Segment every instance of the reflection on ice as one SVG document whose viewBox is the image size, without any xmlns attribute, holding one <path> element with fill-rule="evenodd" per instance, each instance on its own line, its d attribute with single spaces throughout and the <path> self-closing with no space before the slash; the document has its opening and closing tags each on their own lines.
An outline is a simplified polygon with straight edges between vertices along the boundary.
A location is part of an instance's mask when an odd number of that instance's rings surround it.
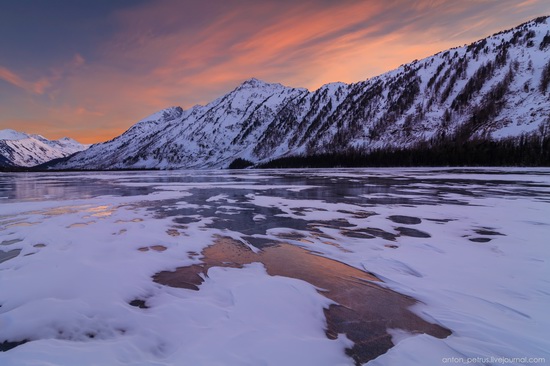
<svg viewBox="0 0 550 366">
<path fill-rule="evenodd" d="M 408 310 L 410 306 L 415 305 L 415 300 L 377 285 L 379 279 L 370 274 L 337 261 L 319 256 L 296 246 L 283 243 L 276 243 L 256 253 L 240 243 L 228 238 L 219 238 L 213 245 L 204 249 L 201 260 L 204 264 L 181 267 L 173 271 L 160 272 L 154 276 L 155 282 L 170 286 L 197 290 L 203 279 L 200 274 L 208 275 L 208 270 L 213 267 L 239 267 L 254 262 L 260 262 L 266 267 L 267 273 L 273 276 L 282 276 L 300 279 L 312 284 L 325 296 L 334 301 L 338 305 L 331 305 L 325 312 L 327 319 L 327 336 L 336 339 L 339 333 L 343 333 L 356 344 L 347 351 L 349 355 L 359 364 L 371 360 L 384 353 L 393 345 L 388 329 L 401 329 L 411 333 L 427 333 L 436 337 L 443 338 L 450 335 L 450 331 L 438 325 L 429 323 Z"/>
<path fill-rule="evenodd" d="M 111 214 L 117 209 L 111 207 L 107 205 L 103 205 L 101 206 L 93 207 L 86 210 L 86 212 L 88 212 L 92 214 L 89 216 L 101 218 L 109 216 L 113 215 Z"/>
<path fill-rule="evenodd" d="M 4 227 L 4 229 L 6 229 L 18 227 L 27 227 L 32 226 L 38 224 L 38 222 L 33 223 L 31 222 L 26 222 L 22 221 L 24 222 L 18 222 L 9 224 Z"/>
</svg>

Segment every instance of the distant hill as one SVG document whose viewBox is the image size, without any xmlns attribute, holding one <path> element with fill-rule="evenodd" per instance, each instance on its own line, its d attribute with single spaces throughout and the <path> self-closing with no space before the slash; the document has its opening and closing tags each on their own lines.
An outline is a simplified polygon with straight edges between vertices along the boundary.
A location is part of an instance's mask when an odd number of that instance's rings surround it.
<svg viewBox="0 0 550 366">
<path fill-rule="evenodd" d="M 31 167 L 54 159 L 68 156 L 75 153 L 86 149 L 90 145 L 83 145 L 72 139 L 66 138 L 51 141 L 39 135 L 31 135 L 10 129 L 0 130 L 0 167 Z"/>
</svg>

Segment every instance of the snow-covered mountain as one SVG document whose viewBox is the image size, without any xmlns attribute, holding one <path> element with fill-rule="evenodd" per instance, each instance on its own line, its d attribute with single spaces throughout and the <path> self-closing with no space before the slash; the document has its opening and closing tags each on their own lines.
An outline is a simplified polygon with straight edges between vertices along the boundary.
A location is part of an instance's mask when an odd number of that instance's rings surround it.
<svg viewBox="0 0 550 366">
<path fill-rule="evenodd" d="M 10 129 L 0 130 L 0 166 L 8 166 L 29 167 L 41 164 L 54 159 L 66 157 L 80 151 L 87 149 L 90 145 L 83 145 L 72 139 L 67 137 L 57 140 L 49 140 L 40 135 L 31 135 Z"/>
<path fill-rule="evenodd" d="M 466 46 L 454 48 L 421 60 L 417 60 L 374 78 L 353 84 L 335 83 L 325 85 L 314 92 L 250 79 L 229 93 L 204 106 L 199 105 L 187 110 L 177 107 L 168 108 L 140 121 L 123 134 L 110 141 L 96 145 L 57 164 L 53 168 L 98 169 L 137 168 L 226 168 L 236 157 L 258 162 L 289 155 L 343 152 L 354 148 L 366 151 L 386 147 L 412 147 L 421 142 L 467 141 L 476 138 L 495 139 L 550 132 L 550 19 L 541 17 L 510 30 L 501 32 Z"/>
</svg>

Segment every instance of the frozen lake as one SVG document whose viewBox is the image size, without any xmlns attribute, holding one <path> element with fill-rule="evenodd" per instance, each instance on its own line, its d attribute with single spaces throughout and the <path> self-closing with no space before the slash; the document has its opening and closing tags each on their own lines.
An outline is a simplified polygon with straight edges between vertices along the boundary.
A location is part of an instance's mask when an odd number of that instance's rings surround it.
<svg viewBox="0 0 550 366">
<path fill-rule="evenodd" d="M 366 363 L 370 365 L 513 364 L 541 363 L 542 358 L 550 360 L 550 169 L 440 169 L 419 168 L 413 169 L 367 169 L 56 173 L 0 174 L 0 365 L 349 365 Z"/>
</svg>

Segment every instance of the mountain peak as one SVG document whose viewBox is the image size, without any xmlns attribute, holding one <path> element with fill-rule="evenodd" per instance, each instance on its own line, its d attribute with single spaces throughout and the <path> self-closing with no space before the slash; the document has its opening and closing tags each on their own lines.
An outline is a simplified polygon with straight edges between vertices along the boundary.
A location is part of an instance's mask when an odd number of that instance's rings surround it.
<svg viewBox="0 0 550 366">
<path fill-rule="evenodd" d="M 243 82 L 238 88 L 239 89 L 252 89 L 268 87 L 284 87 L 282 84 L 278 83 L 269 83 L 254 77 L 251 77 Z"/>
<path fill-rule="evenodd" d="M 251 77 L 243 82 L 241 85 L 258 86 L 264 85 L 268 85 L 268 83 L 254 77 Z"/>
<path fill-rule="evenodd" d="M 184 111 L 182 107 L 178 106 L 173 106 L 163 110 L 162 115 L 164 120 L 167 121 L 171 121 L 181 117 Z"/>
<path fill-rule="evenodd" d="M 236 89 L 235 87 L 234 92 L 254 93 L 259 92 L 264 93 L 268 93 L 279 92 L 285 90 L 292 90 L 298 88 L 287 87 L 280 83 L 271 83 L 252 77 L 242 82 Z"/>
<path fill-rule="evenodd" d="M 26 134 L 12 129 L 3 129 L 5 130 L 0 130 L 0 140 L 18 140 L 25 139 L 29 137 L 30 136 Z"/>
</svg>

